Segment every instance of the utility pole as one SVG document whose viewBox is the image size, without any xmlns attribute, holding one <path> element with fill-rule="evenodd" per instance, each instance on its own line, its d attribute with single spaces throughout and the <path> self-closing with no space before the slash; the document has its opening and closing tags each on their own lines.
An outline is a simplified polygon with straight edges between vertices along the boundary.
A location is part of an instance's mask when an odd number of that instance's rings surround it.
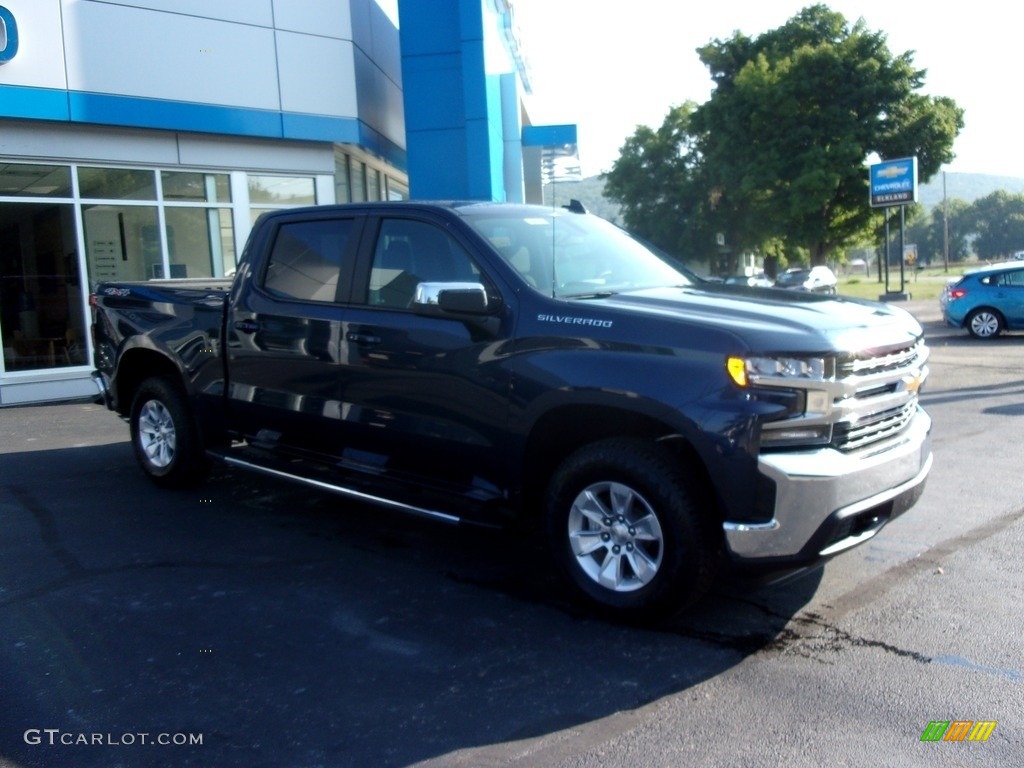
<svg viewBox="0 0 1024 768">
<path fill-rule="evenodd" d="M 944 258 L 944 267 L 945 273 L 949 273 L 949 233 L 948 210 L 948 204 L 946 190 L 946 172 L 943 170 L 943 208 L 944 230 L 944 246 L 943 250 Z"/>
</svg>

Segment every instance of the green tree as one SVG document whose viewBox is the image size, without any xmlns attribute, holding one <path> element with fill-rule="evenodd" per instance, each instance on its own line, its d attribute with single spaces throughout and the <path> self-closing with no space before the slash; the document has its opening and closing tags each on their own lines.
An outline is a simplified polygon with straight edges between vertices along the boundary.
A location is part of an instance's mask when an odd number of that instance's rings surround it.
<svg viewBox="0 0 1024 768">
<path fill-rule="evenodd" d="M 918 255 L 922 264 L 934 266 L 946 263 L 944 250 L 948 241 L 950 263 L 963 262 L 970 253 L 970 241 L 973 233 L 970 215 L 971 205 L 965 201 L 958 199 L 947 200 L 944 206 L 936 206 L 928 215 L 920 216 L 908 225 L 907 242 L 915 243 L 918 247 Z"/>
<path fill-rule="evenodd" d="M 609 173 L 604 175 L 605 195 L 621 204 L 623 221 L 626 227 L 674 256 L 701 254 L 701 236 L 694 230 L 707 226 L 700 214 L 699 186 L 695 177 L 698 156 L 694 148 L 690 122 L 695 105 L 689 101 L 670 110 L 658 130 L 640 125 L 620 149 L 620 156 Z"/>
<path fill-rule="evenodd" d="M 779 28 L 752 39 L 738 33 L 728 40 L 715 40 L 697 51 L 716 86 L 709 101 L 689 110 L 670 148 L 663 130 L 638 129 L 607 176 L 610 192 L 628 209 L 639 211 L 647 202 L 682 201 L 688 216 L 650 221 L 638 212 L 627 223 L 656 224 L 665 239 L 671 227 L 686 228 L 694 238 L 723 233 L 728 247 L 765 254 L 780 242 L 789 254 L 803 247 L 813 264 L 822 264 L 833 251 L 864 242 L 878 219 L 868 205 L 866 158 L 874 151 L 884 158 L 917 156 L 920 180 L 928 179 L 953 157 L 952 144 L 963 125 L 963 111 L 950 99 L 919 95 L 925 73 L 912 67 L 912 54 L 891 55 L 884 34 L 869 31 L 861 20 L 851 27 L 843 16 L 822 5 L 812 5 Z M 667 155 L 674 167 L 685 167 L 686 173 L 659 172 L 652 163 L 637 165 L 637 156 L 651 159 Z"/>
<path fill-rule="evenodd" d="M 968 218 L 971 227 L 977 236 L 974 242 L 975 253 L 982 259 L 997 259 L 1006 258 L 1015 251 L 1024 250 L 1024 195 L 997 191 L 983 198 L 976 200 L 970 209 Z"/>
</svg>

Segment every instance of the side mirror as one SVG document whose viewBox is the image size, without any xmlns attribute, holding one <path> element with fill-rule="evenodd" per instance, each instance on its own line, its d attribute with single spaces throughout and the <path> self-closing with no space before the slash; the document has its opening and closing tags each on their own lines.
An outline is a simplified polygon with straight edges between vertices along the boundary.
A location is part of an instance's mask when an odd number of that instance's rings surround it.
<svg viewBox="0 0 1024 768">
<path fill-rule="evenodd" d="M 430 314 L 438 310 L 444 313 L 480 315 L 488 315 L 496 313 L 500 308 L 500 299 L 489 295 L 484 285 L 470 282 L 423 282 L 418 285 L 414 296 L 413 305 L 416 309 Z"/>
</svg>

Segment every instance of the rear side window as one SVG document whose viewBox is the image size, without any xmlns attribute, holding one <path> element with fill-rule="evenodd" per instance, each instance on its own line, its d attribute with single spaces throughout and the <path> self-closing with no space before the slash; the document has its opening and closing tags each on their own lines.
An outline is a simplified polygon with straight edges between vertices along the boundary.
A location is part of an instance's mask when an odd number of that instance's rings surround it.
<svg viewBox="0 0 1024 768">
<path fill-rule="evenodd" d="M 1020 287 L 1024 287 L 1024 270 L 1018 270 L 1016 271 L 1006 272 L 998 276 L 998 281 L 993 281 L 1003 286 Z"/>
<path fill-rule="evenodd" d="M 321 219 L 309 221 L 285 222 L 278 230 L 270 254 L 264 280 L 264 289 L 275 296 L 306 301 L 329 303 L 337 301 L 342 273 L 348 274 L 348 270 L 343 268 L 353 227 L 352 219 Z"/>
</svg>

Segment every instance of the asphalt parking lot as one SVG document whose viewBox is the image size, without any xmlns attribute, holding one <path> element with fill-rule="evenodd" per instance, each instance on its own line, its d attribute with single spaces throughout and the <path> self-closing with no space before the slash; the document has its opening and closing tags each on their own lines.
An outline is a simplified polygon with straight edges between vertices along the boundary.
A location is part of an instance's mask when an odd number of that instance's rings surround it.
<svg viewBox="0 0 1024 768">
<path fill-rule="evenodd" d="M 909 303 L 928 331 L 932 373 L 921 399 L 934 419 L 935 467 L 921 502 L 872 541 L 800 580 L 774 587 L 723 586 L 679 624 L 657 631 L 610 625 L 576 612 L 538 565 L 537 544 L 510 534 L 458 529 L 361 506 L 225 468 L 194 492 L 162 492 L 149 484 L 134 464 L 125 424 L 96 404 L 76 403 L 0 410 L 0 767 L 97 766 L 621 766 L 1019 765 L 1024 747 L 1024 485 L 1021 427 L 1024 416 L 1024 334 L 980 342 L 942 326 L 932 303 Z M 927 742 L 921 735 L 935 721 L 996 722 L 986 742 Z"/>
</svg>

